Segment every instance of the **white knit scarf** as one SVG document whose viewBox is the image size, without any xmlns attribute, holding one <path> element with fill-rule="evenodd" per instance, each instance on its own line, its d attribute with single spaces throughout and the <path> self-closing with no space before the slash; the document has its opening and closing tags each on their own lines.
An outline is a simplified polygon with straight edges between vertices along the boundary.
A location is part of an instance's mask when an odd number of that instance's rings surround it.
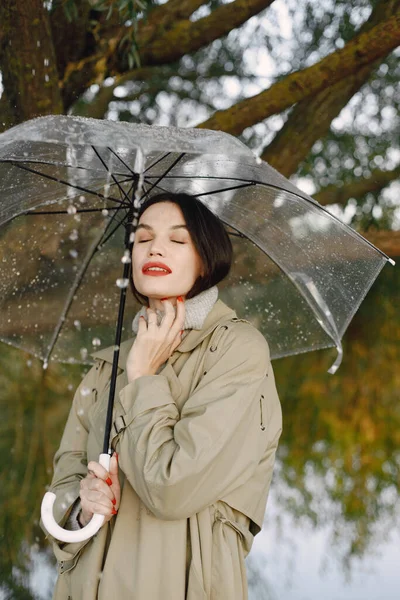
<svg viewBox="0 0 400 600">
<path fill-rule="evenodd" d="M 185 318 L 183 330 L 185 330 L 184 337 L 187 330 L 192 329 L 200 330 L 202 328 L 207 316 L 211 310 L 218 298 L 218 290 L 217 286 L 214 286 L 185 301 Z M 132 328 L 133 332 L 137 335 L 140 315 L 142 316 L 147 320 L 147 311 L 145 306 L 143 306 L 133 319 Z M 158 322 L 159 325 L 164 313 L 158 309 L 156 311 Z"/>
</svg>

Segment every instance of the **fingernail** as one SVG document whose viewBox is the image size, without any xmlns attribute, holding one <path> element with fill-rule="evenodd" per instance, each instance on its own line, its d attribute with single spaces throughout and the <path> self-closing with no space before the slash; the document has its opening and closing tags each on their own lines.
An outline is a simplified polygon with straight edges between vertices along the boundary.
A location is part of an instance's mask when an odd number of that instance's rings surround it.
<svg viewBox="0 0 400 600">
<path fill-rule="evenodd" d="M 117 504 L 116 503 L 116 499 L 115 498 L 111 500 L 113 505 Z"/>
<path fill-rule="evenodd" d="M 112 481 L 110 477 L 109 477 L 104 481 L 110 486 L 112 485 Z"/>
<path fill-rule="evenodd" d="M 117 452 L 115 452 L 115 456 L 117 461 L 119 460 L 119 456 Z"/>
<path fill-rule="evenodd" d="M 177 299 L 178 300 L 176 301 L 183 302 L 183 300 L 182 296 L 178 296 Z"/>
<path fill-rule="evenodd" d="M 168 299 L 168 297 L 164 298 L 162 298 L 161 301 L 169 300 Z"/>
<path fill-rule="evenodd" d="M 181 336 L 182 334 L 183 336 L 184 330 L 181 330 L 180 334 L 181 332 Z"/>
<path fill-rule="evenodd" d="M 116 515 L 118 511 L 113 508 L 111 512 L 111 514 Z"/>
</svg>

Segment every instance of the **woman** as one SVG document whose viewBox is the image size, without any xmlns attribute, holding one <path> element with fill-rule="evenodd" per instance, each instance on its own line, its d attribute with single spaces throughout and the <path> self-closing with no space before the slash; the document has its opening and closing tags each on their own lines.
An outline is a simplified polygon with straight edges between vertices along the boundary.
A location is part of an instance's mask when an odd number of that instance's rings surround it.
<svg viewBox="0 0 400 600">
<path fill-rule="evenodd" d="M 64 544 L 52 540 L 60 571 L 53 598 L 77 600 L 185 600 L 242 600 L 248 598 L 244 558 L 250 550 L 254 536 L 261 529 L 281 426 L 281 412 L 266 340 L 250 323 L 242 320 L 218 298 L 217 284 L 228 274 L 232 259 L 232 246 L 222 223 L 196 198 L 183 194 L 161 194 L 150 199 L 141 208 L 132 254 L 132 283 L 135 296 L 144 304 L 132 323 L 136 336 L 121 344 L 111 440 L 114 452 L 108 473 L 97 462 L 102 444 L 113 353 L 112 347 L 93 354 L 96 363 L 78 387 L 55 462 L 55 472 L 50 490 L 56 492 L 55 517 L 66 528 L 83 527 L 96 512 L 105 515 L 105 524 L 95 537 L 85 542 Z"/>
</svg>

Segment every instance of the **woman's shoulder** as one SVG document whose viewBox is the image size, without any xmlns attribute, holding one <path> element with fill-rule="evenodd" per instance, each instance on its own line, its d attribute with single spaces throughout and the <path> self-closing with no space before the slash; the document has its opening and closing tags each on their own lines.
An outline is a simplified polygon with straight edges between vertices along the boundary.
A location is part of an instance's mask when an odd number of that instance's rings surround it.
<svg viewBox="0 0 400 600">
<path fill-rule="evenodd" d="M 266 360 L 270 361 L 270 354 L 268 342 L 264 336 L 249 320 L 236 316 L 231 318 L 226 322 L 221 324 L 221 328 L 226 328 L 224 334 L 221 339 L 226 347 L 231 348 L 233 347 L 243 351 L 245 349 L 258 357 L 262 356 Z"/>
</svg>

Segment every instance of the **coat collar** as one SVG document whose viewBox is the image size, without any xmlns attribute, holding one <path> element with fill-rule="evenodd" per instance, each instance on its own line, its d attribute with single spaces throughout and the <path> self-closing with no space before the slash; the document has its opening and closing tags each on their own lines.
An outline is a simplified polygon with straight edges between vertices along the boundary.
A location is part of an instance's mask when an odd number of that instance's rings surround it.
<svg viewBox="0 0 400 600">
<path fill-rule="evenodd" d="M 218 299 L 207 316 L 202 329 L 191 329 L 175 351 L 182 353 L 191 351 L 207 337 L 215 328 L 221 322 L 237 316 L 235 311 L 227 306 L 222 300 Z M 126 361 L 130 350 L 134 342 L 135 338 L 133 337 L 121 343 L 118 362 L 118 367 L 124 371 L 126 367 Z M 113 345 L 91 354 L 94 359 L 99 359 L 108 362 L 112 364 L 114 354 Z"/>
</svg>

